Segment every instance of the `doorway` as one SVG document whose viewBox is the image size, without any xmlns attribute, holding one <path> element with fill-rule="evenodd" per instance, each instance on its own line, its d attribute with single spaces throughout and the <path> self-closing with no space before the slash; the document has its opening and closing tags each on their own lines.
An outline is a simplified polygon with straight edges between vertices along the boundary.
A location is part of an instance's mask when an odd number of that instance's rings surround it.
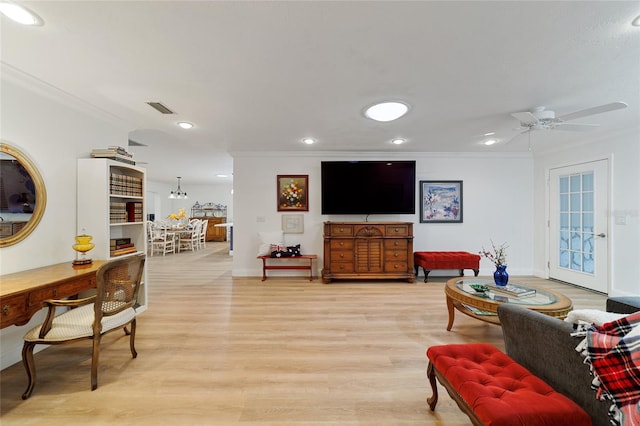
<svg viewBox="0 0 640 426">
<path fill-rule="evenodd" d="M 608 227 L 607 214 L 609 210 L 609 170 L 608 159 L 549 169 L 549 274 L 550 278 L 559 280 L 604 293 L 608 292 L 609 262 Z"/>
</svg>

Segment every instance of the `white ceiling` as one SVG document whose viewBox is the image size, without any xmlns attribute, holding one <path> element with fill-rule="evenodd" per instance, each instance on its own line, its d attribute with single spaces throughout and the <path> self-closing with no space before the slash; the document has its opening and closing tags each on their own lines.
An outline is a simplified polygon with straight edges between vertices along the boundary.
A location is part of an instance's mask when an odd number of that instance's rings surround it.
<svg viewBox="0 0 640 426">
<path fill-rule="evenodd" d="M 601 124 L 590 135 L 610 134 L 623 129 L 638 132 L 640 119 L 640 28 L 629 24 L 640 12 L 637 1 L 554 2 L 420 1 L 405 2 L 393 1 L 257 1 L 22 1 L 46 21 L 43 27 L 24 27 L 1 18 L 1 61 L 6 67 L 38 79 L 122 120 L 132 129 L 131 139 L 149 146 L 132 149 L 138 161 L 147 162 L 149 180 L 172 182 L 180 175 L 184 186 L 218 181 L 216 173 L 232 173 L 232 152 L 257 151 L 330 151 L 421 152 L 528 151 L 526 134 L 508 143 L 519 124 L 509 113 L 545 106 L 560 115 L 614 101 L 625 101 L 630 107 L 576 121 Z M 403 100 L 412 106 L 409 114 L 393 123 L 376 123 L 363 117 L 362 108 L 385 99 Z M 531 135 L 535 149 L 579 141 L 583 134 L 555 131 L 536 131 Z M 160 101 L 178 113 L 163 116 L 144 103 L 149 101 Z M 486 132 L 495 132 L 501 142 L 489 148 L 481 144 Z M 196 127 L 186 132 L 175 125 L 178 120 L 192 121 Z M 407 144 L 395 147 L 388 142 L 395 137 L 407 138 Z M 309 136 L 319 140 L 314 146 L 303 145 L 299 139 Z M 126 145 L 127 141 L 114 141 L 114 145 Z"/>
</svg>

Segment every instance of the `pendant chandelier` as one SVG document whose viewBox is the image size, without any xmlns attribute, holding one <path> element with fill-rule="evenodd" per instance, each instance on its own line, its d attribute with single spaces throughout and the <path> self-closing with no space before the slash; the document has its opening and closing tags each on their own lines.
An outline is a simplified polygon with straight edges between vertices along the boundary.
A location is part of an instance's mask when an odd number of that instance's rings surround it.
<svg viewBox="0 0 640 426">
<path fill-rule="evenodd" d="M 180 185 L 180 181 L 181 177 L 177 177 L 177 190 L 175 191 L 171 191 L 169 196 L 167 197 L 170 199 L 188 199 L 187 194 L 187 193 L 182 191 Z"/>
</svg>

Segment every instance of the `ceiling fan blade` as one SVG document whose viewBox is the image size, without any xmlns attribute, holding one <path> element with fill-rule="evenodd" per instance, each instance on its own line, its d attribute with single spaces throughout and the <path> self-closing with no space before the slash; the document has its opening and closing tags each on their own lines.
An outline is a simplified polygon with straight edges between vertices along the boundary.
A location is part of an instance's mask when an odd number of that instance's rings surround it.
<svg viewBox="0 0 640 426">
<path fill-rule="evenodd" d="M 533 125 L 538 123 L 538 118 L 537 118 L 530 112 L 518 112 L 510 114 L 515 118 L 518 119 L 522 124 L 529 125 Z"/>
<path fill-rule="evenodd" d="M 579 118 L 611 111 L 626 108 L 627 104 L 623 102 L 614 102 L 612 103 L 606 104 L 578 111 L 561 116 L 556 118 L 559 120 L 566 121 L 573 120 Z"/>
<path fill-rule="evenodd" d="M 589 131 L 599 126 L 599 124 L 590 124 L 572 123 L 560 122 L 562 123 L 557 123 L 554 127 L 555 130 L 568 131 Z"/>
</svg>

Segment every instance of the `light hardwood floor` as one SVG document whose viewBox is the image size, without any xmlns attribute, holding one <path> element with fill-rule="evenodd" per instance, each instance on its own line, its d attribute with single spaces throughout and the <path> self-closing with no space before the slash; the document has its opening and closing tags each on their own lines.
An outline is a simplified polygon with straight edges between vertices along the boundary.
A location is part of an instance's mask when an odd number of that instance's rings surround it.
<svg viewBox="0 0 640 426">
<path fill-rule="evenodd" d="M 442 387 L 436 412 L 430 412 L 425 401 L 430 394 L 425 372 L 427 365 L 425 351 L 430 345 L 471 342 L 489 342 L 503 349 L 501 328 L 458 314 L 451 333 L 445 330 L 447 319 L 443 288 L 446 278 L 430 277 L 430 283 L 373 282 L 321 284 L 321 280 L 308 281 L 308 277 L 292 278 L 231 278 L 227 243 L 208 243 L 207 250 L 148 258 L 150 287 L 149 309 L 139 317 L 136 345 L 139 356 L 131 360 L 127 338 L 119 332 L 105 336 L 102 346 L 97 391 L 90 392 L 90 345 L 86 342 L 50 348 L 35 355 L 38 376 L 33 396 L 25 402 L 20 399 L 28 380 L 20 363 L 0 372 L 2 426 L 35 424 L 64 425 L 128 424 L 141 425 L 219 425 L 236 424 L 259 425 L 469 425 L 468 418 L 461 413 Z M 604 309 L 605 296 L 562 284 L 529 277 L 511 277 L 523 282 L 545 286 L 562 292 L 573 300 L 575 308 Z"/>
</svg>

